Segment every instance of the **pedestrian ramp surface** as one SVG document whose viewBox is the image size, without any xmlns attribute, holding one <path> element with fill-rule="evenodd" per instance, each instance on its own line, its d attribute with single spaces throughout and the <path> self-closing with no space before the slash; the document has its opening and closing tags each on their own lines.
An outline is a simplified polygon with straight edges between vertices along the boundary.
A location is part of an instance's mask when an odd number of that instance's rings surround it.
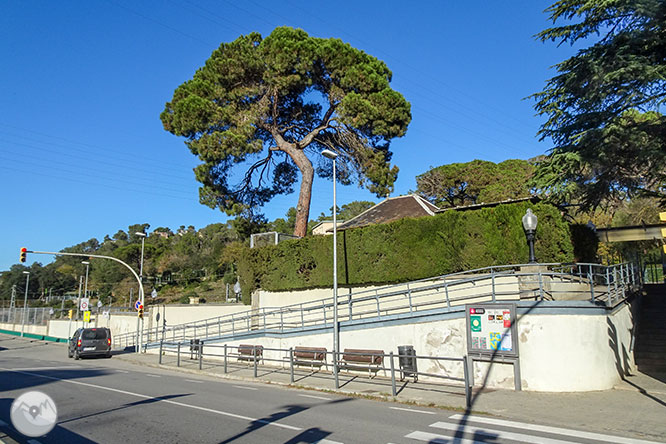
<svg viewBox="0 0 666 444">
<path fill-rule="evenodd" d="M 448 421 L 437 421 L 420 430 L 416 430 L 404 436 L 408 442 L 424 442 L 434 444 L 452 444 L 511 443 L 556 444 L 587 443 L 592 444 L 606 443 L 627 444 L 650 444 L 663 442 L 624 437 L 570 429 L 504 420 L 481 416 L 468 416 L 460 414 L 449 416 Z"/>
</svg>

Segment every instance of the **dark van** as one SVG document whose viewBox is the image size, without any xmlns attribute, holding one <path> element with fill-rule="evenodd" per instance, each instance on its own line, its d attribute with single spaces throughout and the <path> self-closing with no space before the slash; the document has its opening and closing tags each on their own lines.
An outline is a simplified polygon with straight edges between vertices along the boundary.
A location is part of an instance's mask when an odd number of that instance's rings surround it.
<svg viewBox="0 0 666 444">
<path fill-rule="evenodd" d="M 107 328 L 84 328 L 77 329 L 72 338 L 70 338 L 68 349 L 68 357 L 78 359 L 85 356 L 100 356 L 111 357 L 111 331 Z"/>
</svg>

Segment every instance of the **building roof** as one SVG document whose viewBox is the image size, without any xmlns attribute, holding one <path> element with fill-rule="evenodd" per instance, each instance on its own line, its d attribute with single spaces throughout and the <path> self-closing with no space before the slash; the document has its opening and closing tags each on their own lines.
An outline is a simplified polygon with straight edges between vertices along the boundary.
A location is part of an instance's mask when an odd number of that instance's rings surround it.
<svg viewBox="0 0 666 444">
<path fill-rule="evenodd" d="M 439 208 L 417 195 L 410 194 L 386 199 L 346 222 L 338 226 L 338 230 L 343 230 L 361 227 L 374 224 L 386 223 L 408 217 L 414 218 L 423 216 L 434 215 L 439 209 Z"/>
<path fill-rule="evenodd" d="M 474 210 L 484 208 L 494 207 L 503 204 L 509 204 L 529 201 L 533 203 L 538 203 L 541 199 L 537 196 L 534 195 L 522 198 L 510 199 L 500 201 L 468 205 L 446 208 L 439 209 L 435 212 L 440 213 L 447 211 L 461 211 Z"/>
</svg>

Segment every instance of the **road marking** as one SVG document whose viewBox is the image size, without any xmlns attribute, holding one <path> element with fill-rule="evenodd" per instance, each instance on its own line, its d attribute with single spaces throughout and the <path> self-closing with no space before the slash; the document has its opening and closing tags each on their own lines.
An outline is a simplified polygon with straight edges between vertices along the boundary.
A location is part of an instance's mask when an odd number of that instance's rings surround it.
<svg viewBox="0 0 666 444">
<path fill-rule="evenodd" d="M 418 413 L 433 415 L 437 414 L 436 413 L 436 412 L 425 411 L 421 410 L 412 409 L 396 407 L 389 407 L 390 409 L 404 411 Z"/>
<path fill-rule="evenodd" d="M 250 422 L 254 422 L 274 426 L 295 431 L 302 431 L 302 428 L 263 419 L 254 418 L 237 414 L 179 402 L 159 397 L 146 395 L 94 384 L 68 379 L 60 378 L 21 371 L 16 371 L 9 368 L 4 368 L 0 367 L 0 370 L 7 371 L 29 375 L 51 380 L 94 388 L 127 395 L 145 399 L 156 400 L 164 403 L 192 409 L 243 420 Z"/>
<path fill-rule="evenodd" d="M 407 438 L 430 443 L 446 444 L 446 443 L 467 444 L 484 444 L 484 442 L 465 439 L 452 437 L 425 432 L 416 431 L 404 436 Z"/>
<path fill-rule="evenodd" d="M 122 373 L 128 374 L 130 372 L 123 370 L 116 370 L 117 372 Z"/>
<path fill-rule="evenodd" d="M 315 399 L 322 400 L 330 400 L 330 398 L 318 396 L 302 394 L 299 394 L 298 396 Z"/>
<path fill-rule="evenodd" d="M 458 424 L 442 422 L 437 422 L 430 425 L 430 427 L 433 427 L 456 432 L 478 435 L 483 435 L 491 437 L 495 440 L 514 440 L 522 443 L 539 444 L 571 444 L 573 441 L 566 441 L 538 436 L 532 436 L 521 433 L 509 432 L 472 426 L 465 424 Z"/>
<path fill-rule="evenodd" d="M 162 376 L 151 374 L 145 374 L 145 376 L 151 377 L 155 377 L 158 378 Z"/>
<path fill-rule="evenodd" d="M 327 440 L 328 439 L 324 439 L 317 441 L 312 444 L 343 444 L 343 443 L 335 441 Z"/>
<path fill-rule="evenodd" d="M 195 383 L 203 383 L 203 381 L 194 380 L 188 379 L 184 379 L 184 381 Z"/>
<path fill-rule="evenodd" d="M 256 388 L 243 386 L 233 385 L 233 387 L 241 389 L 250 390 L 255 390 L 253 391 L 259 390 Z"/>
<path fill-rule="evenodd" d="M 486 424 L 525 429 L 542 432 L 564 435 L 579 438 L 589 439 L 622 444 L 640 444 L 655 443 L 654 441 L 650 441 L 621 437 L 576 430 L 533 424 L 502 420 L 477 416 L 467 416 L 456 414 L 448 418 L 459 421 L 464 420 Z"/>
</svg>

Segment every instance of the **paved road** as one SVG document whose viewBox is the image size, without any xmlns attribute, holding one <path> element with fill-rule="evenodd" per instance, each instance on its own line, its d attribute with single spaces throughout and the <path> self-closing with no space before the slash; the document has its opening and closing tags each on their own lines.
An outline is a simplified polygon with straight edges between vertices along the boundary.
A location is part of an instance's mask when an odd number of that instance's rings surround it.
<svg viewBox="0 0 666 444">
<path fill-rule="evenodd" d="M 198 443 L 329 443 L 472 443 L 476 442 L 561 444 L 566 442 L 643 444 L 648 441 L 501 420 L 479 416 L 466 417 L 457 412 L 338 396 L 332 394 L 186 375 L 162 369 L 149 369 L 116 359 L 86 359 L 78 361 L 67 359 L 65 347 L 61 344 L 27 341 L 0 335 L 0 429 L 18 442 L 66 443 L 153 443 L 177 442 Z M 31 440 L 21 436 L 9 426 L 9 409 L 14 398 L 31 389 L 42 391 L 53 398 L 58 410 L 58 424 L 47 436 Z"/>
</svg>

